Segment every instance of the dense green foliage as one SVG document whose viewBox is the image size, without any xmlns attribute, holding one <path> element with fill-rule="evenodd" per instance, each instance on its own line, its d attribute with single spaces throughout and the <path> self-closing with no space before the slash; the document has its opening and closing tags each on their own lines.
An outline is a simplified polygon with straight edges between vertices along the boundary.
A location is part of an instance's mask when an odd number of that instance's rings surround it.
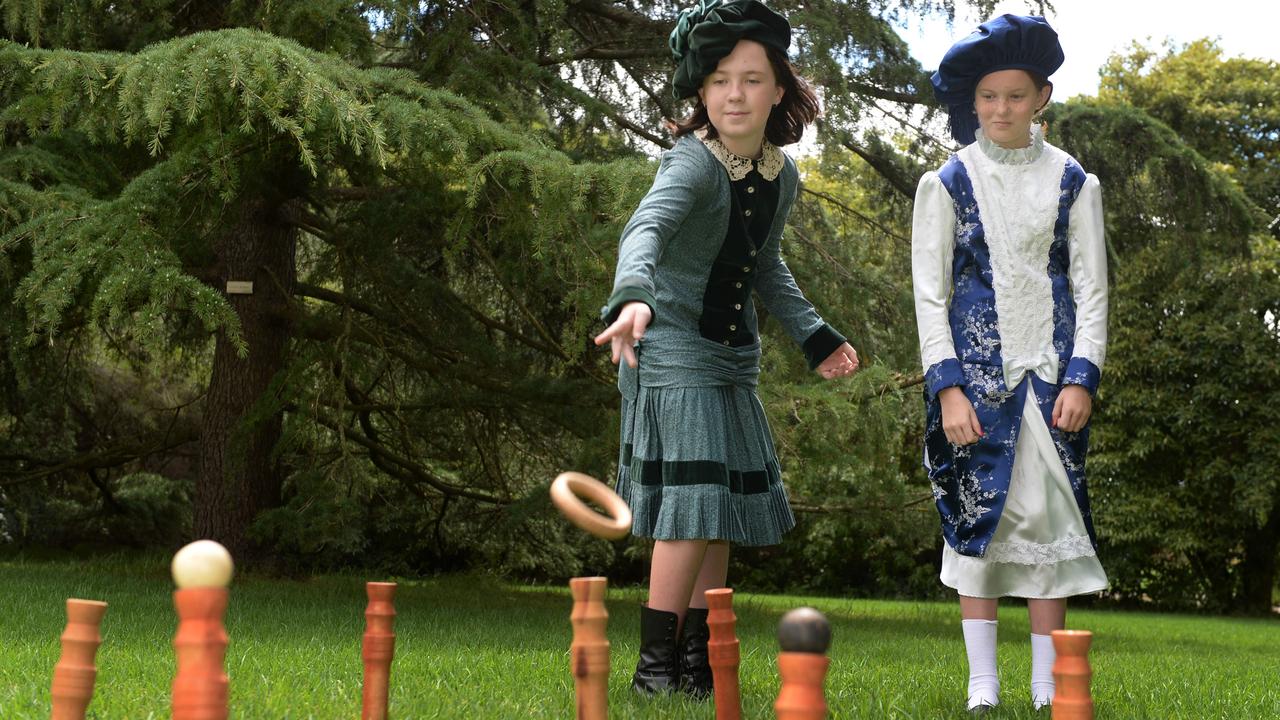
<svg viewBox="0 0 1280 720">
<path fill-rule="evenodd" d="M 563 718 L 573 715 L 573 685 L 568 656 L 572 599 L 562 587 L 508 585 L 489 576 L 465 576 L 399 581 L 396 599 L 396 652 L 390 682 L 390 713 L 404 718 Z M 0 573 L 14 581 L 0 586 L 0 603 L 14 611 L 0 616 L 0 707 L 11 720 L 40 720 L 49 716 L 49 685 L 69 595 L 107 600 L 91 717 L 130 718 L 167 715 L 174 663 L 171 645 L 175 624 L 164 557 L 147 565 L 104 558 L 92 563 L 0 562 Z M 825 694 L 834 718 L 948 718 L 963 715 L 965 655 L 954 604 L 813 598 L 742 593 L 735 596 L 744 717 L 769 718 L 779 689 L 776 629 L 781 614 L 799 604 L 809 604 L 826 614 L 834 627 Z M 1280 629 L 1273 621 L 1074 609 L 1069 625 L 1094 631 L 1092 693 L 1098 716 L 1142 720 L 1274 717 L 1280 710 L 1280 692 L 1272 681 L 1280 667 L 1274 651 Z M 358 714 L 361 689 L 360 639 L 364 626 L 364 575 L 316 577 L 304 583 L 249 577 L 234 581 L 226 619 L 232 717 L 252 718 L 351 718 Z M 611 718 L 713 719 L 714 707 L 678 696 L 643 700 L 629 688 L 638 635 L 638 591 L 611 589 L 607 601 L 611 650 L 609 706 Z M 1030 647 L 1025 609 L 1009 606 L 1000 612 L 1001 718 L 1036 718 L 1029 701 Z"/>
<path fill-rule="evenodd" d="M 1168 47 L 1163 55 L 1137 44 L 1129 54 L 1113 56 L 1102 70 L 1100 97 L 1120 100 L 1140 108 L 1170 126 L 1184 141 L 1238 182 L 1254 202 L 1273 216 L 1280 211 L 1280 62 L 1237 57 L 1224 57 L 1221 47 L 1206 38 L 1181 47 Z"/>
<path fill-rule="evenodd" d="M 1111 344 L 1094 449 L 1091 476 L 1114 590 L 1127 597 L 1220 610 L 1247 606 L 1260 611 L 1271 605 L 1280 528 L 1280 491 L 1273 469 L 1280 460 L 1275 399 L 1280 387 L 1280 326 L 1280 245 L 1260 232 L 1265 218 L 1229 173 L 1211 173 L 1212 161 L 1182 145 L 1179 136 L 1142 112 L 1099 104 L 1073 108 L 1057 123 L 1067 144 L 1107 187 L 1107 238 L 1116 255 L 1111 300 Z M 1191 143 L 1207 142 L 1193 132 Z"/>
<path fill-rule="evenodd" d="M 424 568 L 455 552 L 467 559 L 510 555 L 511 533 L 528 534 L 519 506 L 550 457 L 573 456 L 562 438 L 590 436 L 611 393 L 582 342 L 595 300 L 514 293 L 518 281 L 561 286 L 579 273 L 607 273 L 605 259 L 585 268 L 545 265 L 543 279 L 521 277 L 554 247 L 585 243 L 604 248 L 613 242 L 595 228 L 623 214 L 620 198 L 633 202 L 637 165 L 574 165 L 534 136 L 496 124 L 458 95 L 419 84 L 404 69 L 364 68 L 257 31 L 234 29 L 166 41 L 132 55 L 4 48 L 6 119 L 19 138 L 8 151 L 18 215 L 4 227 L 8 276 L 17 280 L 9 317 L 15 398 L 33 390 L 55 358 L 92 394 L 95 375 L 161 364 L 170 393 L 125 419 L 154 432 L 102 458 L 114 431 L 85 421 L 78 440 L 61 447 L 37 440 L 52 427 L 72 434 L 62 408 L 15 403 L 12 415 L 14 530 L 36 542 L 67 530 L 27 531 L 53 501 L 39 487 L 50 478 L 86 502 L 82 471 L 102 490 L 98 509 L 108 516 L 129 503 L 117 492 L 141 459 L 172 447 L 175 439 L 193 440 L 209 365 L 209 332 L 221 332 L 244 354 L 247 349 L 236 314 L 219 291 L 226 232 L 250 200 L 283 184 L 289 190 L 271 212 L 296 232 L 295 278 L 257 277 L 294 286 L 293 299 L 273 312 L 297 340 L 271 391 L 245 415 L 238 433 L 284 413 L 284 432 L 273 452 L 280 507 L 259 517 L 264 543 L 299 556 L 327 549 L 332 559 L 368 551 L 384 533 L 387 553 Z M 110 149 L 133 163 L 113 176 L 86 171 L 46 180 L 65 160 L 47 148 L 67 144 L 74 160 Z M 84 415 L 100 411 L 96 398 L 85 398 Z M 93 473 L 123 467 L 100 483 Z M 440 540 L 460 535 L 458 550 Z M 475 552 L 475 537 L 493 543 Z M 557 553 L 535 553 L 546 564 Z"/>
<path fill-rule="evenodd" d="M 685 111 L 669 102 L 665 37 L 677 4 L 573 0 L 413 3 L 147 2 L 127 7 L 98 0 L 3 2 L 0 88 L 0 542 L 20 547 L 98 543 L 171 546 L 192 533 L 220 537 L 248 557 L 298 571 L 358 565 L 412 574 L 483 566 L 538 579 L 605 571 L 620 581 L 643 577 L 644 544 L 585 541 L 550 511 L 545 483 L 563 468 L 612 476 L 618 427 L 612 367 L 589 343 L 612 276 L 618 231 L 654 174 L 653 153 L 670 142 L 662 124 Z M 1261 233 L 1274 163 L 1234 152 L 1248 139 L 1265 155 L 1269 120 L 1248 110 L 1274 76 L 1274 65 L 1223 60 L 1210 44 L 1156 62 L 1140 52 L 1110 64 L 1102 100 L 1053 107 L 1051 138 L 1103 179 L 1112 260 L 1112 350 L 1098 406 L 1093 482 L 1104 558 L 1120 598 L 1213 609 L 1267 607 L 1275 575 L 1277 482 L 1265 469 L 1275 465 L 1277 247 Z M 919 174 L 944 160 L 925 74 L 890 25 L 910 13 L 955 13 L 952 2 L 868 2 L 775 2 L 799 27 L 797 63 L 822 91 L 826 110 L 785 243 L 787 260 L 815 306 L 858 347 L 867 368 L 850 381 L 823 384 L 767 318 L 762 392 L 801 525 L 782 547 L 741 553 L 732 573 L 746 587 L 876 595 L 937 593 L 938 524 L 920 462 L 921 400 L 909 271 L 910 200 Z M 1151 74 L 1181 75 L 1187 64 L 1227 83 L 1184 117 L 1164 115 L 1195 82 L 1145 84 Z M 253 296 L 227 294 L 226 281 L 253 279 Z M 1229 129 L 1216 136 L 1201 129 L 1210 119 Z M 885 136 L 884 116 L 901 127 Z"/>
</svg>

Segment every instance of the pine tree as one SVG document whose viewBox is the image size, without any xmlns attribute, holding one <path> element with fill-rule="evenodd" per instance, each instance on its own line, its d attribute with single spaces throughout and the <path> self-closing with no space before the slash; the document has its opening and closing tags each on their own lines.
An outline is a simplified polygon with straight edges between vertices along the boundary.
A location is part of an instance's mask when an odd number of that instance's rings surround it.
<svg viewBox="0 0 1280 720">
<path fill-rule="evenodd" d="M 258 30 L 230 29 L 197 33 L 128 53 L 33 49 L 9 42 L 0 47 L 6 127 L 18 128 L 5 147 L 7 205 L 3 239 L 17 315 L 31 364 L 41 362 L 37 348 L 111 333 L 139 338 L 147 355 L 162 358 L 177 341 L 197 352 L 214 338 L 200 425 L 200 470 L 194 498 L 194 534 L 221 539 L 238 552 L 252 550 L 247 534 L 255 518 L 288 499 L 280 453 L 286 413 L 299 414 L 364 451 L 363 456 L 415 493 L 505 506 L 518 499 L 500 461 L 479 488 L 436 465 L 475 460 L 457 446 L 418 459 L 427 430 L 400 415 L 424 393 L 458 401 L 460 386 L 484 395 L 485 415 L 519 426 L 530 414 L 550 423 L 555 402 L 573 395 L 587 373 L 535 315 L 528 331 L 491 316 L 506 310 L 488 287 L 467 287 L 554 242 L 599 211 L 586 203 L 616 194 L 626 169 L 574 165 L 529 137 L 505 129 L 458 96 L 423 85 L 401 69 L 363 68 Z M 564 381 L 530 385 L 526 359 L 508 351 L 510 343 L 568 368 Z M 525 245 L 522 258 L 507 258 L 472 244 L 483 237 Z M 492 438 L 468 437 L 481 457 L 512 439 L 499 431 Z M 109 157 L 109 182 L 91 172 L 93 155 Z M 472 417 L 450 429 L 475 434 L 484 423 Z M 228 292 L 232 282 L 252 282 L 252 295 Z M 487 227 L 496 215 L 509 220 L 500 234 Z M 345 404 L 380 405 L 380 410 L 347 411 Z M 557 301 L 537 311 L 563 312 Z M 546 430 L 526 431 L 541 443 Z"/>
</svg>

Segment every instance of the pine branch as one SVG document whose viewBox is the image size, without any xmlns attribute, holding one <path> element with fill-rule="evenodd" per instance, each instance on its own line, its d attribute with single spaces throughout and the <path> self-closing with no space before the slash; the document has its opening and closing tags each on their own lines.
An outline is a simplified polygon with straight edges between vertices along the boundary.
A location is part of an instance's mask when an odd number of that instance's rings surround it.
<svg viewBox="0 0 1280 720">
<path fill-rule="evenodd" d="M 400 187 L 329 187 L 322 192 L 329 199 L 341 202 L 362 202 L 390 194 L 405 189 Z"/>
<path fill-rule="evenodd" d="M 554 345 L 557 341 L 546 328 L 521 300 L 521 294 L 515 291 L 504 279 L 494 259 L 482 242 L 476 242 L 472 246 L 489 268 L 501 287 L 531 326 L 535 328 L 546 343 Z M 566 360 L 568 355 L 562 355 Z"/>
<path fill-rule="evenodd" d="M 358 342 L 372 349 L 392 356 L 409 368 L 431 374 L 441 378 L 451 378 L 484 392 L 493 393 L 501 397 L 512 397 L 513 387 L 498 383 L 481 371 L 472 371 L 467 358 L 460 353 L 443 351 L 437 344 L 425 344 L 425 354 L 423 345 L 414 346 L 418 350 L 412 352 L 389 343 L 382 337 L 369 330 L 364 324 L 355 323 L 349 328 L 338 322 L 307 311 L 295 303 L 276 316 L 282 321 L 292 323 L 297 337 L 331 345 L 344 338 Z"/>
<path fill-rule="evenodd" d="M 387 317 L 379 308 L 349 295 L 303 282 L 297 281 L 294 288 L 294 295 L 320 300 L 351 309 L 395 327 L 401 325 L 393 318 Z"/>
<path fill-rule="evenodd" d="M 895 190 L 908 199 L 914 199 L 914 193 L 918 178 L 910 178 L 888 158 L 878 155 L 848 139 L 842 139 L 841 145 L 864 160 L 886 180 Z"/>
<path fill-rule="evenodd" d="M 918 93 L 906 93 L 887 89 L 857 80 L 847 79 L 848 86 L 859 94 L 880 99 L 907 105 L 913 105 L 930 104 Z"/>
<path fill-rule="evenodd" d="M 133 54 L 36 50 L 0 40 L 0 74 L 7 75 L 6 95 L 14 101 L 0 111 L 0 122 L 34 135 L 79 129 L 95 142 L 143 144 L 156 156 L 166 153 L 168 145 L 204 141 L 200 129 L 219 137 L 285 138 L 293 145 L 300 163 L 314 175 L 326 155 L 339 147 L 384 168 L 397 150 L 396 162 L 420 164 L 456 158 L 459 151 L 480 144 L 522 148 L 535 146 L 535 141 L 500 125 L 467 101 L 415 81 L 409 73 L 356 67 L 338 57 L 306 49 L 297 43 L 254 30 L 239 28 L 195 34 L 155 45 Z"/>
<path fill-rule="evenodd" d="M 504 411 L 510 409 L 510 404 L 499 398 L 482 395 L 464 396 L 455 393 L 446 398 L 431 402 L 362 402 L 358 403 L 346 402 L 340 403 L 319 398 L 315 401 L 320 405 L 333 409 L 354 412 L 383 413 L 396 413 L 404 411 L 415 412 L 428 412 L 446 409 L 452 410 L 470 408 L 490 409 Z M 491 400 L 489 405 L 477 406 L 476 399 L 483 397 Z"/>
<path fill-rule="evenodd" d="M 183 425 L 175 432 L 171 427 L 162 433 L 140 442 L 126 443 L 77 455 L 69 458 L 41 458 L 15 455 L 5 456 L 0 459 L 16 459 L 42 467 L 24 472 L 14 471 L 3 473 L 8 476 L 0 482 L 0 486 L 14 486 L 42 480 L 67 472 L 84 472 L 121 466 L 155 454 L 163 453 L 199 439 L 199 433 L 194 425 Z"/>
<path fill-rule="evenodd" d="M 814 190 L 802 185 L 802 191 L 832 204 L 869 226 L 874 228 L 889 237 L 909 245 L 911 240 L 898 234 L 871 218 L 849 206 L 833 196 L 823 192 Z"/>
<path fill-rule="evenodd" d="M 618 113 L 610 113 L 609 116 L 618 126 L 630 131 L 639 136 L 662 148 L 669 149 L 673 147 L 674 143 L 670 140 L 660 137 L 628 120 Z"/>
<path fill-rule="evenodd" d="M 391 327 L 408 329 L 403 318 L 388 314 L 375 306 L 345 294 L 300 282 L 295 285 L 295 294 L 350 308 L 370 317 L 377 319 Z M 514 328 L 488 316 L 464 301 L 451 291 L 447 290 L 450 297 L 471 316 L 487 327 L 498 330 L 518 341 L 536 350 L 567 360 L 569 356 L 559 347 L 545 344 L 534 338 L 530 338 Z M 414 330 L 409 333 L 418 339 L 429 343 L 432 339 Z"/>
<path fill-rule="evenodd" d="M 541 66 L 549 66 L 585 60 L 607 60 L 611 61 L 649 58 L 656 59 L 665 57 L 668 53 L 650 48 L 631 48 L 611 49 L 598 45 L 580 49 L 574 52 L 555 56 L 546 56 L 538 58 L 537 64 Z"/>
<path fill-rule="evenodd" d="M 674 108 L 669 100 L 655 92 L 642 78 L 638 72 L 634 69 L 631 63 L 626 63 L 620 62 L 618 63 L 655 106 L 659 108 L 661 114 L 664 119 L 670 120 L 675 118 Z"/>
<path fill-rule="evenodd" d="M 792 228 L 788 230 L 790 235 L 794 236 L 815 252 L 819 254 L 827 266 L 836 270 L 837 273 L 846 280 L 852 281 L 857 279 L 850 270 L 842 263 L 833 256 L 820 244 L 812 240 L 808 235 L 797 228 Z"/>
<path fill-rule="evenodd" d="M 898 373 L 894 373 L 894 378 L 898 383 L 898 390 L 904 390 L 914 386 L 924 384 L 925 377 L 923 373 L 911 375 L 905 375 Z"/>
<path fill-rule="evenodd" d="M 916 133 L 917 137 L 921 138 L 943 150 L 948 153 L 952 152 L 954 148 L 936 137 L 919 124 L 911 122 L 908 118 L 885 108 L 873 101 L 869 101 L 869 105 L 887 117 L 890 118 L 902 126 L 910 129 Z"/>
<path fill-rule="evenodd" d="M 385 462 L 380 468 L 397 478 L 413 486 L 425 484 L 443 495 L 466 498 L 495 505 L 510 505 L 513 500 L 453 485 L 418 464 L 411 461 L 401 455 L 361 433 L 348 432 L 335 421 L 317 412 L 306 412 L 307 417 L 336 433 L 340 433 L 342 437 L 358 444 L 370 451 L 371 461 L 376 456 Z M 301 411 L 296 405 L 290 410 Z"/>
<path fill-rule="evenodd" d="M 646 15 L 629 10 L 621 6 L 597 0 L 579 0 L 569 3 L 569 8 L 600 17 L 631 28 L 649 28 L 656 29 L 659 34 L 666 29 L 667 24 L 666 20 L 656 20 Z"/>
<path fill-rule="evenodd" d="M 107 482 L 98 476 L 97 468 L 90 468 L 85 471 L 90 481 L 98 490 L 103 499 L 104 504 L 111 512 L 118 513 L 123 511 L 123 507 L 119 503 Z"/>
<path fill-rule="evenodd" d="M 326 221 L 314 213 L 308 211 L 305 207 L 305 202 L 300 197 L 280 204 L 278 212 L 281 219 L 286 223 L 328 242 L 332 232 L 331 228 L 325 227 Z"/>
</svg>

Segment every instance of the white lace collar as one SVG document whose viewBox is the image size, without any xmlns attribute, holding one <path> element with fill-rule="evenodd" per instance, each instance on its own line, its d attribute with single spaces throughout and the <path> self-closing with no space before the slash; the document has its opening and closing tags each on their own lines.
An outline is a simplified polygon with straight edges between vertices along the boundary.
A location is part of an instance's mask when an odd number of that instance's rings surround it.
<svg viewBox="0 0 1280 720">
<path fill-rule="evenodd" d="M 729 150 L 719 138 L 709 139 L 704 128 L 694 133 L 715 158 L 723 165 L 732 181 L 742 180 L 755 167 L 766 181 L 772 181 L 777 178 L 785 163 L 783 152 L 767 140 L 763 141 L 761 158 L 756 160 L 738 155 Z"/>
<path fill-rule="evenodd" d="M 1008 165 L 1022 165 L 1034 163 L 1042 154 L 1045 143 L 1042 128 L 1037 124 L 1032 123 L 1030 134 L 1030 143 L 1027 147 L 1015 149 L 1005 148 L 988 139 L 980 128 L 975 131 L 976 142 L 984 155 L 996 163 Z"/>
</svg>

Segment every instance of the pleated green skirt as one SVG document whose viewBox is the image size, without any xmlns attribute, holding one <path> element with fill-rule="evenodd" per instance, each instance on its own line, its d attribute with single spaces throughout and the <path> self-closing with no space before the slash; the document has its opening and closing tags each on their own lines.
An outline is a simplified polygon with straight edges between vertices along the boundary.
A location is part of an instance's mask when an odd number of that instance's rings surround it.
<svg viewBox="0 0 1280 720">
<path fill-rule="evenodd" d="M 657 387 L 641 384 L 646 373 L 624 369 L 619 380 L 623 395 L 619 469 L 616 490 L 633 512 L 633 535 L 661 540 L 704 539 L 753 546 L 775 545 L 794 524 L 767 420 L 752 383 L 683 386 L 669 382 Z M 653 356 L 641 357 L 641 369 Z M 668 375 L 656 374 L 660 381 Z"/>
</svg>

